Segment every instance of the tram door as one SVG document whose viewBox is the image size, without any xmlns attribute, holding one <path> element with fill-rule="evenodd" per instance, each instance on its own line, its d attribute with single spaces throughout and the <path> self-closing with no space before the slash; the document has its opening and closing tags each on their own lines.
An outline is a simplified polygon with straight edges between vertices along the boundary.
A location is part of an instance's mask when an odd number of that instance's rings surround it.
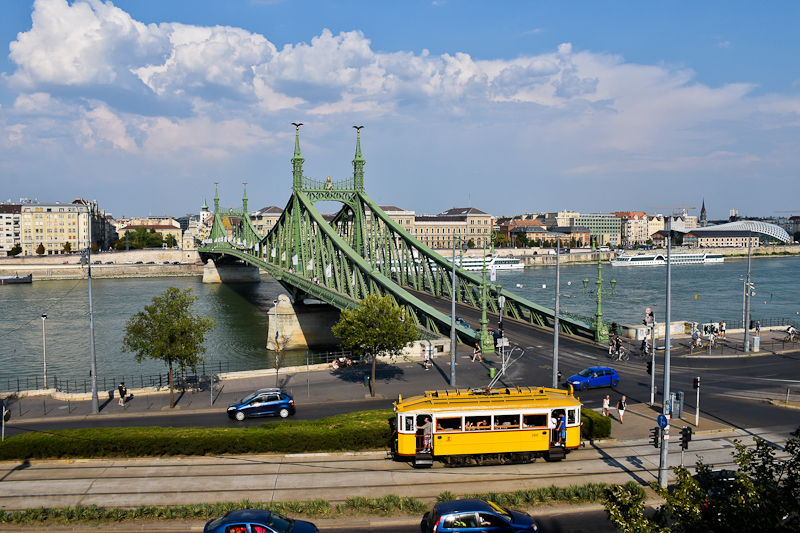
<svg viewBox="0 0 800 533">
<path fill-rule="evenodd" d="M 415 442 L 417 450 L 430 449 L 432 448 L 432 436 L 433 430 L 432 415 L 428 414 L 416 415 L 416 433 Z"/>
<path fill-rule="evenodd" d="M 551 411 L 549 423 L 550 433 L 550 438 L 551 446 L 559 442 L 559 433 L 558 429 L 560 417 L 566 414 L 564 409 L 555 409 Z"/>
</svg>

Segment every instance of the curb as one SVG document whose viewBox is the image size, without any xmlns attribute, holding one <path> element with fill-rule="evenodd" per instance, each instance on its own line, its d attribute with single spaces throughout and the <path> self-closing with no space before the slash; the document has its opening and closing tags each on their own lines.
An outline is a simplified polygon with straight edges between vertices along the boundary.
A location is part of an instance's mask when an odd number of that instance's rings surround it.
<svg viewBox="0 0 800 533">
<path fill-rule="evenodd" d="M 794 405 L 791 403 L 788 404 L 784 402 L 773 400 L 768 400 L 768 404 L 769 403 L 776 406 L 792 409 L 800 409 L 800 405 Z M 795 403 L 797 402 L 792 402 Z"/>
</svg>

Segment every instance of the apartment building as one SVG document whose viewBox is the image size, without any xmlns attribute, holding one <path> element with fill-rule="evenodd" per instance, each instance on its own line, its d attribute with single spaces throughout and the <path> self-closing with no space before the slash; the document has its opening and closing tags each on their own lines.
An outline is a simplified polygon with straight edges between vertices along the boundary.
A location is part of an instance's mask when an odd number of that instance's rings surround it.
<svg viewBox="0 0 800 533">
<path fill-rule="evenodd" d="M 494 226 L 494 216 L 472 207 L 465 208 L 453 208 L 443 212 L 438 216 L 453 217 L 463 221 L 464 227 L 463 237 L 467 242 L 472 241 L 476 247 L 490 246 L 491 242 L 492 233 Z"/>
<path fill-rule="evenodd" d="M 29 203 L 21 205 L 20 229 L 22 253 L 26 255 L 35 255 L 40 243 L 43 247 L 45 256 L 65 253 L 65 246 L 68 242 L 72 251 L 84 250 L 96 242 L 100 249 L 108 249 L 109 243 L 105 241 L 107 233 L 105 226 L 107 219 L 104 211 L 100 210 L 96 201 L 91 202 L 78 198 L 71 203 Z"/>
<path fill-rule="evenodd" d="M 647 214 L 643 212 L 614 212 L 613 215 L 620 219 L 621 223 L 621 244 L 624 246 L 632 246 L 645 243 L 650 238 L 651 232 L 649 232 L 649 218 Z"/>
<path fill-rule="evenodd" d="M 610 213 L 595 213 L 593 214 L 579 214 L 574 220 L 574 225 L 588 228 L 593 239 L 602 245 L 619 246 L 621 237 L 621 219 Z"/>
<path fill-rule="evenodd" d="M 15 245 L 20 243 L 20 223 L 21 205 L 17 204 L 0 204 L 0 256 L 7 256 L 8 254 Z"/>
</svg>

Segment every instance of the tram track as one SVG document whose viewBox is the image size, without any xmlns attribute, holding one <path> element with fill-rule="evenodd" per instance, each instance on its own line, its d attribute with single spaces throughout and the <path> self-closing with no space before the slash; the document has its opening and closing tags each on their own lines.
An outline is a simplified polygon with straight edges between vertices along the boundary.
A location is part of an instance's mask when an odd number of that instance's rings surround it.
<svg viewBox="0 0 800 533">
<path fill-rule="evenodd" d="M 406 462 L 388 461 L 382 453 L 362 454 L 358 456 L 248 457 L 213 457 L 158 460 L 88 460 L 77 462 L 38 461 L 14 466 L 7 464 L 0 471 L 4 488 L 0 501 L 5 509 L 40 506 L 89 504 L 129 506 L 130 499 L 117 499 L 114 488 L 122 485 L 137 493 L 136 504 L 153 505 L 199 503 L 249 498 L 270 501 L 306 500 L 317 496 L 338 504 L 355 495 L 374 497 L 387 494 L 433 499 L 446 489 L 459 494 L 491 491 L 504 492 L 554 485 L 563 486 L 593 482 L 623 483 L 632 479 L 642 482 L 653 481 L 658 468 L 658 453 L 644 441 L 630 441 L 577 450 L 564 462 L 506 465 L 459 468 L 448 468 L 440 465 L 428 470 L 414 470 Z M 717 467 L 731 467 L 732 436 L 710 436 L 694 440 L 691 455 L 702 455 Z M 669 461 L 677 465 L 679 454 L 674 449 Z M 44 486 L 49 489 L 44 494 L 34 488 Z M 768 429 L 761 433 L 774 435 L 774 430 Z"/>
</svg>

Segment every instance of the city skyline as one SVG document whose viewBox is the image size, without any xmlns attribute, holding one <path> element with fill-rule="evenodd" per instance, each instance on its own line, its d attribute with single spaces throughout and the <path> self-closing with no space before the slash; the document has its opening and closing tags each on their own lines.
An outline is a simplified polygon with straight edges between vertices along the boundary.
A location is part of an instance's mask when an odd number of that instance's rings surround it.
<svg viewBox="0 0 800 533">
<path fill-rule="evenodd" d="M 300 130 L 306 176 L 341 179 L 351 174 L 356 124 L 366 126 L 362 133 L 366 189 L 372 197 L 422 214 L 471 205 L 495 215 L 570 209 L 583 212 L 638 211 L 672 213 L 649 206 L 695 206 L 697 217 L 703 197 L 711 219 L 725 219 L 734 207 L 743 216 L 766 216 L 800 207 L 774 193 L 795 188 L 799 167 L 800 74 L 789 68 L 800 41 L 792 26 L 800 11 L 792 2 L 763 6 L 717 2 L 652 7 L 625 1 L 610 7 L 581 2 L 568 6 L 447 1 L 399 3 L 271 1 L 192 2 L 39 0 L 32 2 L 1 1 L 0 38 L 10 47 L 0 63 L 0 167 L 3 177 L 2 201 L 25 198 L 67 202 L 76 197 L 96 199 L 114 216 L 197 212 L 218 181 L 222 206 L 239 205 L 244 181 L 252 206 L 284 205 L 290 194 L 294 122 L 306 123 Z"/>
</svg>

